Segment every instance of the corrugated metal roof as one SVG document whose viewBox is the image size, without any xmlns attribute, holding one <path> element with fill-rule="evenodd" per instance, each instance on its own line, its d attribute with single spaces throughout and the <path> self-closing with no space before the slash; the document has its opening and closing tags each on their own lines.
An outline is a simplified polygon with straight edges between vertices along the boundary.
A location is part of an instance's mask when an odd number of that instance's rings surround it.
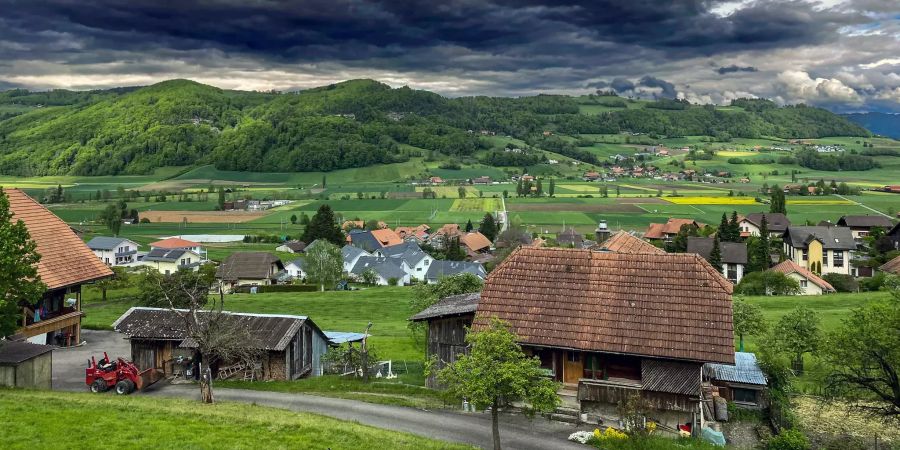
<svg viewBox="0 0 900 450">
<path fill-rule="evenodd" d="M 363 333 L 347 332 L 325 331 L 324 332 L 329 341 L 330 341 L 334 344 L 340 344 L 350 342 L 355 342 L 362 341 L 367 335 Z"/>
<path fill-rule="evenodd" d="M 704 365 L 704 373 L 707 378 L 729 382 L 759 385 L 766 386 L 767 382 L 765 375 L 759 366 L 756 359 L 755 354 L 747 352 L 735 352 L 735 365 L 725 364 L 711 363 Z"/>
<path fill-rule="evenodd" d="M 643 359 L 641 363 L 641 377 L 644 390 L 699 396 L 700 392 L 700 382 L 702 366 L 700 364 L 650 359 Z"/>
<path fill-rule="evenodd" d="M 471 293 L 448 296 L 410 318 L 411 321 L 419 321 L 439 317 L 470 313 L 474 313 L 477 309 L 478 303 L 481 297 L 481 292 L 476 293 Z"/>
<path fill-rule="evenodd" d="M 128 240 L 124 238 L 116 237 L 98 236 L 91 239 L 87 244 L 88 247 L 93 250 L 112 250 L 117 248 L 119 244 Z"/>
</svg>

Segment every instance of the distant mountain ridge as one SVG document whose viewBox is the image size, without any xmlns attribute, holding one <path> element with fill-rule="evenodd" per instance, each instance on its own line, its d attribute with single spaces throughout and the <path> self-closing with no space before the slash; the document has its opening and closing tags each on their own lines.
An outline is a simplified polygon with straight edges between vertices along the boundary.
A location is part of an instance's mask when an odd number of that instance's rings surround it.
<svg viewBox="0 0 900 450">
<path fill-rule="evenodd" d="M 843 114 L 842 116 L 876 134 L 890 137 L 896 139 L 900 139 L 900 114 L 894 114 L 878 112 L 868 112 L 866 113 L 859 113 Z"/>
<path fill-rule="evenodd" d="M 778 107 L 768 100 L 735 100 L 732 108 L 692 105 L 682 101 L 631 102 L 617 97 L 542 95 L 518 98 L 488 97 L 446 98 L 432 92 L 392 87 L 372 80 L 353 80 L 294 93 L 268 93 L 225 90 L 187 80 L 171 80 L 144 87 L 80 92 L 62 90 L 46 92 L 18 90 L 0 92 L 0 174 L 28 176 L 69 174 L 82 175 L 141 174 L 162 166 L 213 164 L 219 169 L 246 171 L 323 171 L 404 161 L 430 151 L 456 158 L 473 156 L 490 145 L 477 131 L 484 130 L 519 138 L 533 145 L 596 165 L 597 159 L 562 137 L 543 137 L 545 131 L 567 135 L 636 132 L 657 136 L 709 135 L 719 138 L 773 136 L 787 138 L 870 135 L 865 129 L 826 110 L 803 106 Z M 606 109 L 597 114 L 581 113 L 585 102 Z"/>
</svg>

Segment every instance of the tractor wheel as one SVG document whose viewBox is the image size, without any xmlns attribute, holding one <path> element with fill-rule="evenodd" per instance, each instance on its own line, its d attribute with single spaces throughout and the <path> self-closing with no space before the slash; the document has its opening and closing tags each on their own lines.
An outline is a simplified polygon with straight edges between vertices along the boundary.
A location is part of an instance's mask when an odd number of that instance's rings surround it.
<svg viewBox="0 0 900 450">
<path fill-rule="evenodd" d="M 101 378 L 97 378 L 90 386 L 90 391 L 93 393 L 100 393 L 105 392 L 108 388 L 105 380 Z"/>
<path fill-rule="evenodd" d="M 129 380 L 125 379 L 120 381 L 116 385 L 116 393 L 120 395 L 126 395 L 131 393 L 134 389 L 134 383 Z"/>
</svg>

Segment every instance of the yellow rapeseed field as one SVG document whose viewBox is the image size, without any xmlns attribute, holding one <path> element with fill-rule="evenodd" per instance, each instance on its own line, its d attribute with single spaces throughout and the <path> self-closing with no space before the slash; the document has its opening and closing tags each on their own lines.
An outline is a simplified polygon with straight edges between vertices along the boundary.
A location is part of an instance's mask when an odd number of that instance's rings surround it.
<svg viewBox="0 0 900 450">
<path fill-rule="evenodd" d="M 671 203 L 686 205 L 751 205 L 756 204 L 755 199 L 750 197 L 731 197 L 723 196 L 719 197 L 703 196 L 685 196 L 683 197 L 663 197 L 663 199 Z"/>
<path fill-rule="evenodd" d="M 716 156 L 729 157 L 738 157 L 751 156 L 759 153 L 756 152 L 743 151 L 720 151 L 716 152 Z"/>
<path fill-rule="evenodd" d="M 791 205 L 852 205 L 855 204 L 851 201 L 839 199 L 799 199 L 793 200 L 790 199 L 785 202 Z"/>
</svg>

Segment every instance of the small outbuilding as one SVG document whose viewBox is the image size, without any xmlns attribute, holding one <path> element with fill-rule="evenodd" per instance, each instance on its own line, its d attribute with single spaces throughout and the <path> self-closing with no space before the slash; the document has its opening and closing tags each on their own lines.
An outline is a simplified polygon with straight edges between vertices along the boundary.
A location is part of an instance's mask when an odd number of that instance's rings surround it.
<svg viewBox="0 0 900 450">
<path fill-rule="evenodd" d="M 21 341 L 0 341 L 0 386 L 21 388 L 52 389 L 52 354 L 53 346 L 37 344 Z"/>
<path fill-rule="evenodd" d="M 457 355 L 468 353 L 467 345 L 465 341 L 466 328 L 471 326 L 481 295 L 480 293 L 470 293 L 445 297 L 433 305 L 413 316 L 409 320 L 415 322 L 427 322 L 426 335 L 426 360 L 437 357 L 436 371 L 457 360 Z M 433 376 L 429 376 L 425 384 L 431 388 L 436 388 L 437 384 Z"/>
<path fill-rule="evenodd" d="M 704 366 L 704 378 L 719 388 L 719 395 L 729 401 L 733 401 L 736 405 L 751 408 L 762 408 L 766 406 L 767 402 L 766 398 L 767 380 L 757 361 L 755 354 L 747 352 L 735 352 L 735 365 L 727 364 L 709 363 Z"/>
</svg>

